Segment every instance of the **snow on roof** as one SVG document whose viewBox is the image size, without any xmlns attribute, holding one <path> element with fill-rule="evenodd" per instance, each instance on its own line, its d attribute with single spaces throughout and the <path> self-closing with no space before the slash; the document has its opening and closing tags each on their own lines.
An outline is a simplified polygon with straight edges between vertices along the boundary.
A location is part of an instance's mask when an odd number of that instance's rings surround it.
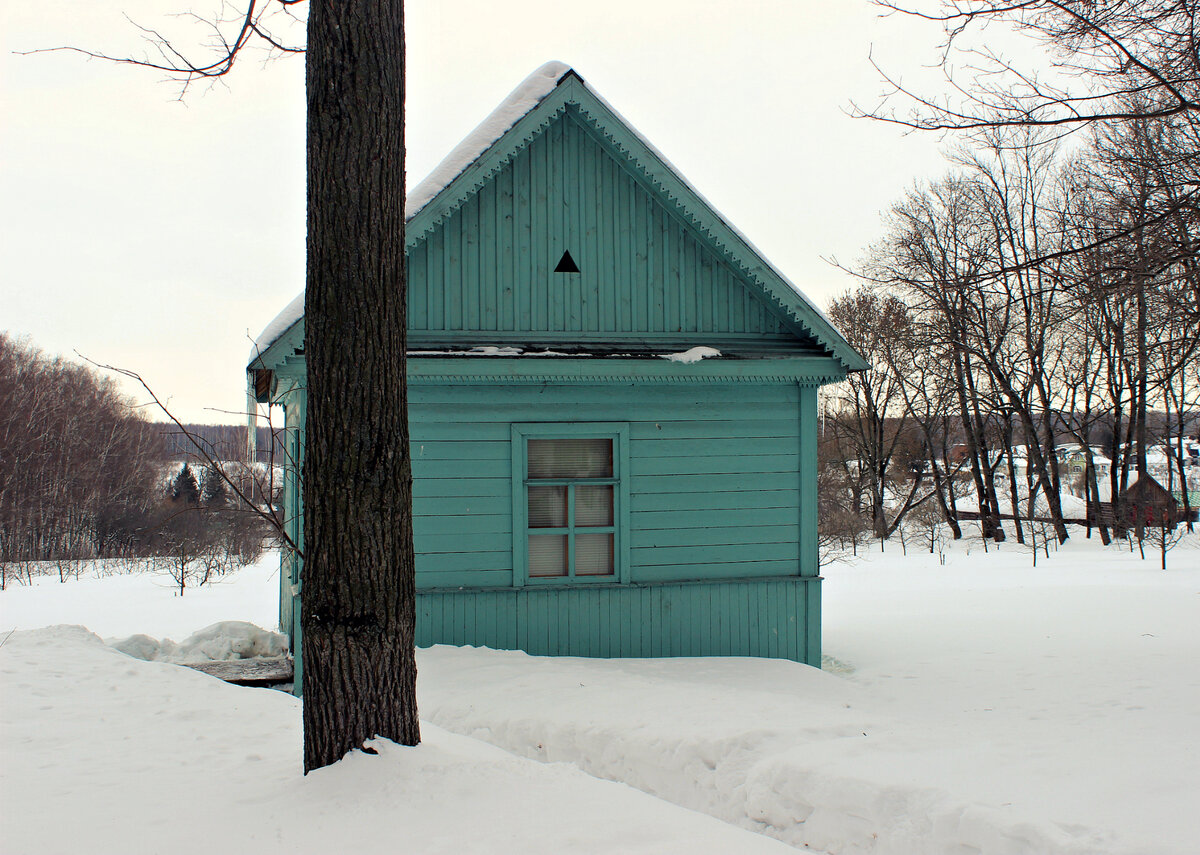
<svg viewBox="0 0 1200 855">
<path fill-rule="evenodd" d="M 691 364 L 698 362 L 706 358 L 722 356 L 720 350 L 707 346 L 696 346 L 682 352 L 661 355 L 662 357 L 676 363 Z"/>
<path fill-rule="evenodd" d="M 247 361 L 251 364 L 290 328 L 303 317 L 304 312 L 305 294 L 302 290 L 262 331 L 254 340 Z"/>
<path fill-rule="evenodd" d="M 408 221 L 430 202 L 494 143 L 553 91 L 562 77 L 572 70 L 567 64 L 552 60 L 538 68 L 516 87 L 493 112 L 489 115 L 442 160 L 435 169 L 407 195 L 405 217 Z"/>
<path fill-rule="evenodd" d="M 551 60 L 538 68 L 523 81 L 407 195 L 405 209 L 406 223 L 422 210 L 511 128 L 546 98 L 573 69 L 565 63 Z M 739 239 L 816 314 L 836 330 L 824 312 L 786 276 L 768 260 L 758 248 L 694 187 L 668 159 L 606 100 L 579 78 L 579 82 L 620 122 Z M 247 361 L 251 363 L 303 317 L 304 301 L 302 292 L 256 337 Z"/>
</svg>

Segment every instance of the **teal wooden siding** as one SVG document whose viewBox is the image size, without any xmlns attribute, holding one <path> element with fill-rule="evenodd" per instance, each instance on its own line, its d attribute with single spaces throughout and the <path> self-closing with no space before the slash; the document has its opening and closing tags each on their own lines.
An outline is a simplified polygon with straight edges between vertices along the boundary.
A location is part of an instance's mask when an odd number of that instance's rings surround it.
<svg viewBox="0 0 1200 855">
<path fill-rule="evenodd" d="M 410 413 L 414 482 L 414 533 L 418 588 L 513 587 L 512 424 L 542 421 L 581 425 L 610 422 L 616 412 L 629 424 L 629 569 L 631 581 L 641 583 L 730 578 L 816 575 L 815 562 L 802 561 L 801 538 L 801 389 L 791 384 L 774 385 L 662 387 L 634 386 L 410 386 Z"/>
<path fill-rule="evenodd" d="M 562 341 L 567 331 L 571 342 L 638 340 L 718 332 L 758 348 L 785 347 L 795 353 L 797 338 L 727 262 L 641 185 L 578 118 L 575 109 L 568 109 L 487 184 L 426 238 L 409 248 L 408 309 L 411 341 L 446 340 L 446 334 L 487 331 L 489 342 Z M 567 250 L 580 268 L 579 274 L 555 274 L 553 269 Z"/>
<path fill-rule="evenodd" d="M 523 650 L 534 655 L 560 655 L 594 657 L 748 656 L 791 659 L 820 667 L 819 627 L 820 578 L 811 577 L 552 588 L 545 587 L 463 592 L 449 591 L 417 592 L 417 645 L 426 646 L 439 643 Z"/>
</svg>

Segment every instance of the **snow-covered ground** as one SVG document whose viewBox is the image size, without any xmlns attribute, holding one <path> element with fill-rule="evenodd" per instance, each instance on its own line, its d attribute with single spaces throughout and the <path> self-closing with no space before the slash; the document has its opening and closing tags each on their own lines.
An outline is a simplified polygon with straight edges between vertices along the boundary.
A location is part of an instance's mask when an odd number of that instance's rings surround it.
<svg viewBox="0 0 1200 855">
<path fill-rule="evenodd" d="M 895 549 L 827 569 L 824 639 L 831 661 L 824 673 L 789 662 L 741 659 L 595 660 L 535 658 L 519 653 L 442 647 L 420 652 L 418 684 L 425 744 L 414 752 L 385 745 L 379 757 L 360 755 L 303 779 L 299 774 L 299 703 L 283 693 L 233 687 L 174 665 L 130 659 L 77 628 L 14 633 L 0 649 L 0 852 L 287 851 L 440 852 L 767 852 L 786 843 L 832 853 L 1126 853 L 1193 854 L 1200 827 L 1200 547 L 1195 537 L 1169 554 L 1169 567 L 1078 538 L 1032 567 L 1027 549 L 958 546 L 941 557 Z M 109 638 L 137 633 L 180 639 L 219 619 L 274 625 L 277 578 L 270 559 L 213 588 L 191 590 L 181 599 L 148 576 L 123 576 L 12 588 L 0 595 L 0 628 L 79 622 Z"/>
</svg>

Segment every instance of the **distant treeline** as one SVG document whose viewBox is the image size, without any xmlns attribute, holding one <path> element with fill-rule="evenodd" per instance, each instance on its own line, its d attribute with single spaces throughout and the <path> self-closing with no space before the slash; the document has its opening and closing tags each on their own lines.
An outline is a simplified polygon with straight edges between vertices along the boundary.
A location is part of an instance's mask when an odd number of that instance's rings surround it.
<svg viewBox="0 0 1200 855">
<path fill-rule="evenodd" d="M 247 426 L 243 424 L 183 424 L 184 429 L 214 457 L 223 460 L 243 460 L 247 446 Z M 169 460 L 189 459 L 194 456 L 196 450 L 191 439 L 175 425 L 170 423 L 155 423 L 155 427 L 161 431 L 164 456 Z M 272 429 L 261 425 L 257 428 L 256 443 L 256 462 L 267 463 L 272 459 Z M 283 459 L 281 446 L 276 446 L 274 459 L 278 462 Z M 276 437 L 277 443 L 282 441 L 282 435 Z"/>
<path fill-rule="evenodd" d="M 262 513 L 276 503 L 275 467 L 245 464 L 246 426 L 189 426 L 200 443 L 210 445 L 210 461 L 195 453 L 177 428 L 149 421 L 118 389 L 113 379 L 84 365 L 42 353 L 28 341 L 0 333 L 0 588 L 23 573 L 14 565 L 114 557 L 156 558 L 174 564 L 181 589 L 199 565 L 204 565 L 200 580 L 250 559 L 268 536 Z M 271 435 L 263 429 L 259 435 L 264 457 L 269 456 Z M 179 469 L 179 460 L 191 460 L 196 468 Z M 34 570 L 25 565 L 24 577 L 31 580 Z"/>
</svg>

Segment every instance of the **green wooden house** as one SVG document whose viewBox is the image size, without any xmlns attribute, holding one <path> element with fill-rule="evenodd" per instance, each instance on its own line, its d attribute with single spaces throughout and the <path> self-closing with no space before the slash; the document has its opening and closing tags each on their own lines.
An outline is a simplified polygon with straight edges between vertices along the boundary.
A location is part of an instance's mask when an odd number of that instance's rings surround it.
<svg viewBox="0 0 1200 855">
<path fill-rule="evenodd" d="M 817 389 L 867 366 L 812 304 L 684 180 L 670 164 L 568 66 L 552 62 L 533 73 L 407 200 L 409 414 L 414 494 L 418 644 L 475 645 L 549 655 L 636 657 L 723 655 L 781 657 L 819 665 L 821 610 L 816 518 Z M 259 337 L 248 368 L 255 398 L 283 405 L 291 460 L 302 460 L 305 402 L 303 299 L 298 297 Z M 301 562 L 284 558 L 280 623 L 298 651 Z M 286 503 L 293 538 L 302 539 L 300 491 L 294 469 L 287 474 Z"/>
</svg>

